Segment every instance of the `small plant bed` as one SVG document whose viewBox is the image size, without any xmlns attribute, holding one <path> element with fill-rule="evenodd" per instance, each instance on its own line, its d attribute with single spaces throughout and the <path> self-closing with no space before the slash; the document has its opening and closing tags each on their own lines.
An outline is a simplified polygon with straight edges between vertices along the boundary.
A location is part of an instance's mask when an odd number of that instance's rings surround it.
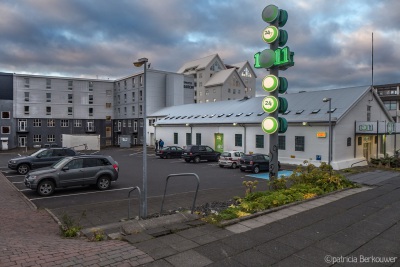
<svg viewBox="0 0 400 267">
<path fill-rule="evenodd" d="M 208 223 L 219 224 L 223 221 L 230 220 L 251 215 L 252 214 L 288 204 L 309 199 L 342 189 L 357 187 L 357 185 L 346 179 L 344 176 L 333 171 L 331 167 L 323 162 L 319 168 L 305 161 L 303 165 L 299 165 L 290 176 L 275 179 L 269 183 L 270 191 L 265 191 L 253 192 L 256 188 L 258 181 L 244 181 L 243 184 L 245 186 L 246 194 L 244 198 L 237 198 L 236 203 L 221 211 L 208 215 L 202 219 Z"/>
</svg>

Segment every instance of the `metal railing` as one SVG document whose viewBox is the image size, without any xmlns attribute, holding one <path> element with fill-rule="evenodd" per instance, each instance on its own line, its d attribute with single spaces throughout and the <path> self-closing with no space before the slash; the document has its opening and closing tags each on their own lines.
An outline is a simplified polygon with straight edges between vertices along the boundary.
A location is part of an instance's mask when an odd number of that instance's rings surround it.
<svg viewBox="0 0 400 267">
<path fill-rule="evenodd" d="M 192 215 L 193 213 L 195 208 L 195 204 L 197 197 L 198 190 L 199 188 L 200 180 L 197 174 L 193 173 L 182 173 L 180 174 L 171 174 L 167 176 L 166 181 L 164 192 L 164 193 L 161 206 L 160 215 L 162 215 L 163 207 L 164 202 L 169 178 L 173 177 L 184 176 L 194 176 L 197 180 L 197 185 L 193 202 L 191 212 Z"/>
<path fill-rule="evenodd" d="M 139 198 L 139 220 L 141 217 L 141 208 L 140 210 L 141 204 L 141 191 L 139 187 L 137 186 L 134 187 L 129 191 L 128 196 L 129 201 L 128 202 L 128 220 L 130 220 L 131 210 L 131 200 L 130 196 L 133 191 L 138 190 Z"/>
</svg>

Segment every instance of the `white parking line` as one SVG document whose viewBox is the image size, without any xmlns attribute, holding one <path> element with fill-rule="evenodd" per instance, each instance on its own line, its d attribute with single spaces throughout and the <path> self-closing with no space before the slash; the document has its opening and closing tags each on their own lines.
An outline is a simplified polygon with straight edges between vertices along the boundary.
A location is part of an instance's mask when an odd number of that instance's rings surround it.
<svg viewBox="0 0 400 267">
<path fill-rule="evenodd" d="M 11 176 L 4 176 L 7 178 L 13 178 L 18 177 L 16 178 L 21 178 L 21 176 L 24 177 L 24 175 L 15 175 Z"/>
<path fill-rule="evenodd" d="M 102 191 L 95 191 L 83 193 L 72 194 L 64 195 L 59 195 L 46 197 L 36 198 L 29 199 L 30 201 L 39 200 L 47 199 L 52 198 L 57 198 L 73 196 L 84 195 L 96 193 L 103 193 L 117 191 L 132 189 L 134 187 L 130 187 L 128 188 L 113 189 Z M 31 189 L 26 189 L 29 190 Z M 24 190 L 19 190 L 22 191 Z M 24 191 L 26 191 L 25 189 Z"/>
<path fill-rule="evenodd" d="M 11 182 L 14 184 L 21 184 L 25 182 L 23 182 Z"/>
<path fill-rule="evenodd" d="M 19 190 L 20 192 L 31 191 L 33 190 L 30 189 L 23 189 Z"/>
</svg>

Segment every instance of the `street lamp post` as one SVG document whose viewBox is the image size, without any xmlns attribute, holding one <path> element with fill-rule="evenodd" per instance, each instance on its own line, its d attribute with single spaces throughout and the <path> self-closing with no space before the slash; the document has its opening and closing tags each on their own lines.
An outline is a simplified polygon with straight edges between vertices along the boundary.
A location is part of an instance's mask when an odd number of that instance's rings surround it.
<svg viewBox="0 0 400 267">
<path fill-rule="evenodd" d="M 146 109 L 147 109 L 146 100 L 146 72 L 148 59 L 146 58 L 141 58 L 137 61 L 133 63 L 135 67 L 139 67 L 144 66 L 143 89 L 143 142 L 143 175 L 142 198 L 142 206 L 141 208 L 142 212 L 141 215 L 144 220 L 147 216 L 147 143 L 147 121 L 146 123 L 147 118 Z"/>
<path fill-rule="evenodd" d="M 325 98 L 324 97 L 323 102 L 329 102 L 328 112 L 329 116 L 329 142 L 328 159 L 328 165 L 331 165 L 332 157 L 332 130 L 331 111 L 331 98 Z"/>
</svg>

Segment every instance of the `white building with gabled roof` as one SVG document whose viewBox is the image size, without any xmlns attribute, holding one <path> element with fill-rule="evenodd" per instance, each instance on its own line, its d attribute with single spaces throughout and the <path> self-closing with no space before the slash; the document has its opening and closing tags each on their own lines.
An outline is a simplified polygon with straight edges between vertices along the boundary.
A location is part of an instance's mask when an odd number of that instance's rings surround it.
<svg viewBox="0 0 400 267">
<path fill-rule="evenodd" d="M 186 75 L 194 77 L 195 85 L 195 92 L 194 103 L 202 103 L 241 99 L 245 97 L 250 98 L 255 96 L 256 82 L 256 75 L 248 61 L 232 64 L 225 64 L 217 53 L 209 56 L 191 61 L 184 64 L 177 72 Z"/>
<path fill-rule="evenodd" d="M 332 165 L 334 169 L 341 169 L 353 166 L 366 165 L 370 159 L 382 157 L 386 154 L 392 155 L 396 149 L 393 132 L 389 126 L 393 124 L 392 118 L 374 89 L 369 86 L 284 94 L 290 106 L 286 113 L 278 115 L 287 119 L 289 127 L 286 132 L 279 135 L 279 160 L 283 163 L 301 164 L 306 160 L 316 165 L 322 162 L 328 162 L 329 140 L 329 114 L 331 115 L 332 131 Z M 215 142 L 216 134 L 223 137 L 223 150 L 235 150 L 247 153 L 269 153 L 269 135 L 262 131 L 261 122 L 269 115 L 263 111 L 262 106 L 263 97 L 256 97 L 232 101 L 222 101 L 215 103 L 191 104 L 164 108 L 150 115 L 151 119 L 155 120 L 156 127 L 148 129 L 153 132 L 156 139 L 162 138 L 166 145 L 177 145 L 182 147 L 193 144 L 199 144 L 208 145 L 215 148 Z M 331 98 L 331 111 L 327 102 L 322 102 L 324 98 Z"/>
</svg>

